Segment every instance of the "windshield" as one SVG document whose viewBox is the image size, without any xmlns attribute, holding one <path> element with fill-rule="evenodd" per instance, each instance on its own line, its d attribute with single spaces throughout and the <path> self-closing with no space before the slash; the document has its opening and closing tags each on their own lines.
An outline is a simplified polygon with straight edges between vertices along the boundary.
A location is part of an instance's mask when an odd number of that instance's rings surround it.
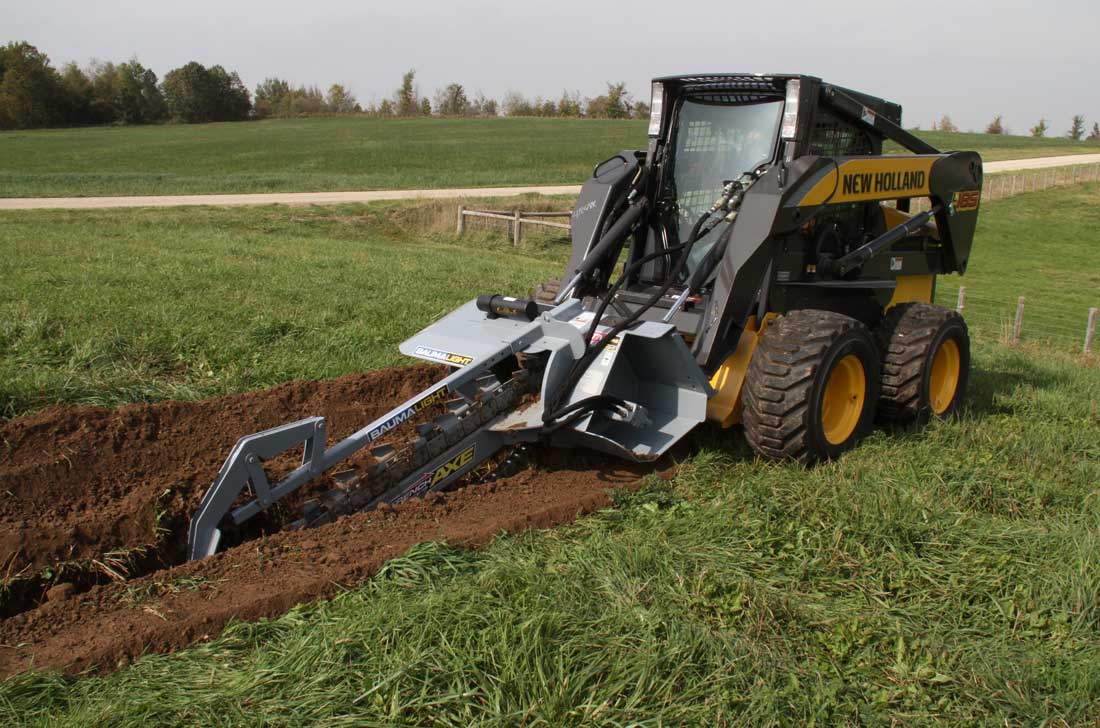
<svg viewBox="0 0 1100 728">
<path fill-rule="evenodd" d="M 752 104 L 722 105 L 697 101 L 687 98 L 681 106 L 674 145 L 673 170 L 669 195 L 675 203 L 677 233 L 680 240 L 686 240 L 694 224 L 720 196 L 724 182 L 736 179 L 773 159 L 783 102 L 779 100 Z M 687 268 L 688 275 L 721 233 L 717 229 L 695 244 Z"/>
</svg>

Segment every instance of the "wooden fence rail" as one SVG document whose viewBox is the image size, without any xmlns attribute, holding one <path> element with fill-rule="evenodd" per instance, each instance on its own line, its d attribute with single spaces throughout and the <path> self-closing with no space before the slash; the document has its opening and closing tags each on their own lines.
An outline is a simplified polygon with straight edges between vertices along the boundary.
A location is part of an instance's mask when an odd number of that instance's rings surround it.
<svg viewBox="0 0 1100 728">
<path fill-rule="evenodd" d="M 473 210 L 460 205 L 458 209 L 457 220 L 457 233 L 460 237 L 465 231 L 467 217 L 476 217 L 503 220 L 509 222 L 512 235 L 513 246 L 518 247 L 521 243 L 523 225 L 533 225 L 568 230 L 572 229 L 569 223 L 554 222 L 544 219 L 550 217 L 570 217 L 572 212 L 566 211 L 562 212 L 550 211 L 537 212 L 516 210 L 512 211 L 482 210 Z"/>
</svg>

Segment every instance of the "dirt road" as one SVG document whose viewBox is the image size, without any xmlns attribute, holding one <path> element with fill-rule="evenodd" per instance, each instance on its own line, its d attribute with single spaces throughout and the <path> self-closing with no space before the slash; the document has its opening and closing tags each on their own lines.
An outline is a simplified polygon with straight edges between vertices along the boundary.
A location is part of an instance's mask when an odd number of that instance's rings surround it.
<svg viewBox="0 0 1100 728">
<path fill-rule="evenodd" d="M 96 209 L 146 207 L 198 206 L 202 205 L 233 206 L 280 204 L 289 205 L 318 205 L 412 199 L 436 199 L 504 197 L 530 193 L 549 195 L 577 195 L 581 189 L 579 185 L 527 186 L 488 188 L 470 188 L 290 193 L 145 196 L 54 198 L 0 198 L 0 210 L 59 209 Z M 1100 154 L 1088 154 L 1011 160 L 985 163 L 986 174 L 1100 163 Z"/>
</svg>

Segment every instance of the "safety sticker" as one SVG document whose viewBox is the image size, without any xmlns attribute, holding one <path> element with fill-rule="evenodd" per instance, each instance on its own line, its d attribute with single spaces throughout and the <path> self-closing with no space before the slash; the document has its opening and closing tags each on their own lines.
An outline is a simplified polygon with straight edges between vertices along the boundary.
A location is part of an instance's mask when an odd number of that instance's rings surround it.
<svg viewBox="0 0 1100 728">
<path fill-rule="evenodd" d="M 464 366 L 468 365 L 474 361 L 473 357 L 468 356 L 428 347 L 421 346 L 417 346 L 415 350 L 415 355 L 421 357 L 435 360 L 455 366 Z"/>
<path fill-rule="evenodd" d="M 903 257 L 891 257 L 890 262 L 890 271 L 901 271 L 903 267 Z"/>
</svg>

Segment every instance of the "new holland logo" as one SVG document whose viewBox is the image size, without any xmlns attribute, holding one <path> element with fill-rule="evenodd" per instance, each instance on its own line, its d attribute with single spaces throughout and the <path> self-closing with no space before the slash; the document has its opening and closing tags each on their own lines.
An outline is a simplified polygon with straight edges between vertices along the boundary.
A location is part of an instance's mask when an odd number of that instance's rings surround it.
<svg viewBox="0 0 1100 728">
<path fill-rule="evenodd" d="M 877 194 L 891 192 L 906 192 L 924 189 L 926 177 L 925 172 L 919 171 L 887 171 L 875 173 L 856 173 L 844 175 L 842 179 L 842 193 L 846 196 L 856 196 L 866 194 Z"/>
<path fill-rule="evenodd" d="M 473 357 L 468 356 L 428 347 L 421 346 L 417 346 L 414 355 L 431 359 L 455 366 L 464 366 L 468 365 L 474 361 Z"/>
<path fill-rule="evenodd" d="M 420 496 L 472 462 L 475 454 L 475 445 L 471 445 L 437 468 L 425 472 L 394 501 L 401 502 L 409 498 Z"/>
</svg>

